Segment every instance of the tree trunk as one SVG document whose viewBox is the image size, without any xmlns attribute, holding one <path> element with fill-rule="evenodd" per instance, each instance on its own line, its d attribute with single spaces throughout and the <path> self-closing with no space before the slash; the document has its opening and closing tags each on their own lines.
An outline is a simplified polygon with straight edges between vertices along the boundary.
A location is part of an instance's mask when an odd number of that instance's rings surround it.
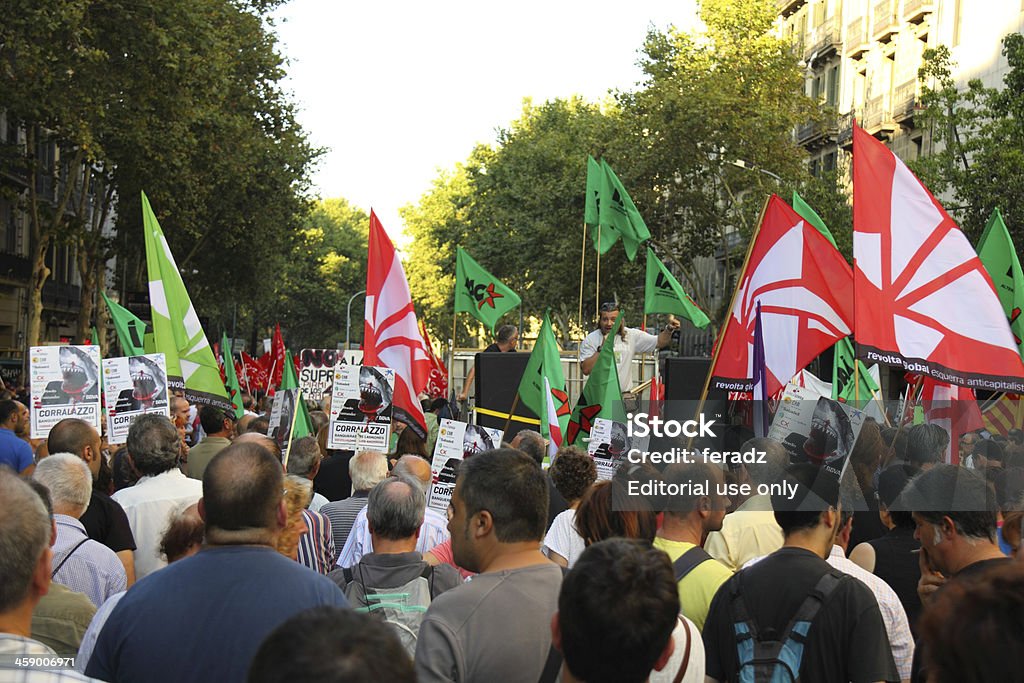
<svg viewBox="0 0 1024 683">
<path fill-rule="evenodd" d="M 106 305 L 97 303 L 96 310 L 96 322 L 101 352 L 101 356 L 107 357 L 109 347 L 107 337 L 107 331 L 109 320 L 109 313 Z M 101 262 L 96 271 L 96 288 L 97 292 L 104 292 L 106 288 L 106 273 L 107 275 L 106 263 Z"/>
<path fill-rule="evenodd" d="M 32 233 L 32 260 L 33 266 L 28 306 L 28 320 L 26 334 L 26 347 L 38 346 L 41 340 L 42 314 L 42 289 L 51 272 L 45 261 L 50 241 L 49 236 L 43 237 L 39 236 L 37 229 L 33 228 Z"/>
</svg>

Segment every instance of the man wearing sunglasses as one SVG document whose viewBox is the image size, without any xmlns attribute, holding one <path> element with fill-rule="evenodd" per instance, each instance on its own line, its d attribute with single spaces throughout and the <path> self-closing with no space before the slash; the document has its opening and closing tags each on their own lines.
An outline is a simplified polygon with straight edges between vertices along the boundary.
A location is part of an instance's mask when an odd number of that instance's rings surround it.
<svg viewBox="0 0 1024 683">
<path fill-rule="evenodd" d="M 632 386 L 632 361 L 637 354 L 649 353 L 668 346 L 671 342 L 673 332 L 681 327 L 679 322 L 674 316 L 669 316 L 668 326 L 657 335 L 648 334 L 642 330 L 621 325 L 617 336 L 614 341 L 614 349 L 619 379 L 620 389 L 626 393 Z M 584 375 L 589 375 L 598 359 L 600 351 L 606 341 L 620 312 L 620 305 L 616 302 L 607 302 L 600 305 L 599 327 L 586 336 L 580 346 L 580 355 L 581 369 Z"/>
</svg>

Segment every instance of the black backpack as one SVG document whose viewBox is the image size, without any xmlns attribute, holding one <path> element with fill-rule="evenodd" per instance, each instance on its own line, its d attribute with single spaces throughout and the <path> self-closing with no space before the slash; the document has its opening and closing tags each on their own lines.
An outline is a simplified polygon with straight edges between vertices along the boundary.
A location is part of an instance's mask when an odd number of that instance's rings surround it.
<svg viewBox="0 0 1024 683">
<path fill-rule="evenodd" d="M 730 591 L 730 602 L 735 632 L 739 666 L 737 680 L 741 683 L 793 683 L 799 681 L 801 662 L 811 624 L 820 609 L 845 576 L 836 569 L 830 569 L 821 578 L 799 607 L 782 634 L 774 639 L 761 634 L 747 609 L 742 596 L 739 576 L 732 584 Z"/>
</svg>

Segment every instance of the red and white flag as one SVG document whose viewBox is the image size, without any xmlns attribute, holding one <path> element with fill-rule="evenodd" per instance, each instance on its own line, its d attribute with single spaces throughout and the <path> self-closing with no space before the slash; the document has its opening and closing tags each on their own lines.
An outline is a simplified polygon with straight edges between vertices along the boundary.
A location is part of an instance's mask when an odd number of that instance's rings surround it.
<svg viewBox="0 0 1024 683">
<path fill-rule="evenodd" d="M 395 389 L 393 399 L 394 416 L 425 439 L 427 435 L 425 419 L 418 395 L 426 386 L 431 364 L 418 328 L 407 280 L 398 254 L 375 213 L 371 209 L 369 235 L 364 333 L 363 365 L 392 368 L 395 372 Z"/>
<path fill-rule="evenodd" d="M 714 387 L 721 390 L 751 392 L 753 385 L 753 350 L 756 309 L 759 302 L 765 343 L 766 389 L 769 397 L 773 396 L 819 354 L 850 333 L 853 309 L 853 282 L 850 267 L 831 243 L 815 228 L 802 218 L 777 195 L 770 198 L 750 253 L 748 264 L 740 282 L 733 310 L 718 340 L 721 348 L 711 373 Z"/>
<path fill-rule="evenodd" d="M 430 362 L 430 371 L 428 377 L 426 388 L 426 392 L 432 399 L 443 398 L 447 398 L 448 394 L 448 375 L 446 366 L 436 354 L 434 350 L 426 328 L 423 321 L 419 321 L 419 326 L 424 343 L 424 347 L 429 358 Z"/>
<path fill-rule="evenodd" d="M 945 460 L 947 464 L 959 465 L 959 442 L 961 435 L 982 428 L 984 424 L 982 414 L 977 403 L 974 391 L 968 388 L 935 381 L 929 377 L 925 377 L 922 385 L 921 400 L 927 423 L 941 426 L 950 436 L 950 441 L 945 454 Z"/>
<path fill-rule="evenodd" d="M 975 388 L 1024 392 L 1024 365 L 989 275 L 966 237 L 931 194 L 892 151 L 855 124 L 853 136 L 853 196 L 855 319 L 858 358 L 894 365 L 945 382 Z"/>
<path fill-rule="evenodd" d="M 273 334 L 270 353 L 261 359 L 264 363 L 268 373 L 269 381 L 269 393 L 272 393 L 281 384 L 286 356 L 286 351 L 281 332 L 279 323 L 277 323 Z"/>
</svg>

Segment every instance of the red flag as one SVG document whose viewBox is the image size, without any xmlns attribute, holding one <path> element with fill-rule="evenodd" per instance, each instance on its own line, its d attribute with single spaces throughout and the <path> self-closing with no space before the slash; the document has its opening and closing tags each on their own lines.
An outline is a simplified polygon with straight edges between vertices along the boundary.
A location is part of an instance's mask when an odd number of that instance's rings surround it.
<svg viewBox="0 0 1024 683">
<path fill-rule="evenodd" d="M 424 343 L 424 347 L 429 358 L 431 365 L 426 387 L 426 391 L 431 399 L 443 398 L 447 398 L 448 394 L 448 384 L 447 369 L 444 364 L 434 351 L 432 344 L 423 321 L 421 319 L 419 326 Z"/>
<path fill-rule="evenodd" d="M 851 332 L 853 285 L 851 268 L 831 243 L 815 228 L 806 222 L 778 196 L 773 195 L 768 202 L 761 225 L 755 236 L 746 270 L 741 276 L 733 310 L 718 340 L 721 348 L 711 372 L 715 389 L 751 392 L 753 387 L 753 349 L 756 306 L 760 303 L 765 343 L 766 389 L 768 396 L 773 396 L 820 353 Z"/>
<path fill-rule="evenodd" d="M 269 388 L 271 392 L 275 389 L 280 386 L 283 374 L 286 355 L 286 351 L 280 329 L 279 323 L 277 323 L 273 334 L 269 358 L 260 358 L 265 361 L 265 366 L 268 372 L 269 382 Z"/>
<path fill-rule="evenodd" d="M 922 388 L 921 399 L 927 423 L 940 425 L 951 436 L 945 457 L 948 464 L 959 465 L 959 441 L 962 434 L 982 428 L 984 424 L 974 391 L 970 389 L 935 381 L 929 377 L 925 377 Z"/>
<path fill-rule="evenodd" d="M 394 417 L 426 439 L 426 421 L 417 395 L 425 389 L 430 369 L 430 362 L 417 326 L 416 318 L 405 274 L 397 253 L 376 215 L 371 209 L 369 234 L 364 332 L 364 365 L 388 367 L 395 371 L 395 390 L 393 398 Z"/>
<path fill-rule="evenodd" d="M 243 376 L 245 376 L 250 392 L 257 389 L 262 390 L 266 390 L 268 382 L 268 372 L 263 366 L 262 362 L 253 358 L 243 351 L 241 354 L 243 366 Z"/>
<path fill-rule="evenodd" d="M 977 388 L 1024 392 L 1024 366 L 990 277 L 965 236 L 930 193 L 891 150 L 858 127 L 854 125 L 853 150 L 855 290 L 855 321 L 859 358 L 893 365 L 946 382 Z"/>
</svg>

